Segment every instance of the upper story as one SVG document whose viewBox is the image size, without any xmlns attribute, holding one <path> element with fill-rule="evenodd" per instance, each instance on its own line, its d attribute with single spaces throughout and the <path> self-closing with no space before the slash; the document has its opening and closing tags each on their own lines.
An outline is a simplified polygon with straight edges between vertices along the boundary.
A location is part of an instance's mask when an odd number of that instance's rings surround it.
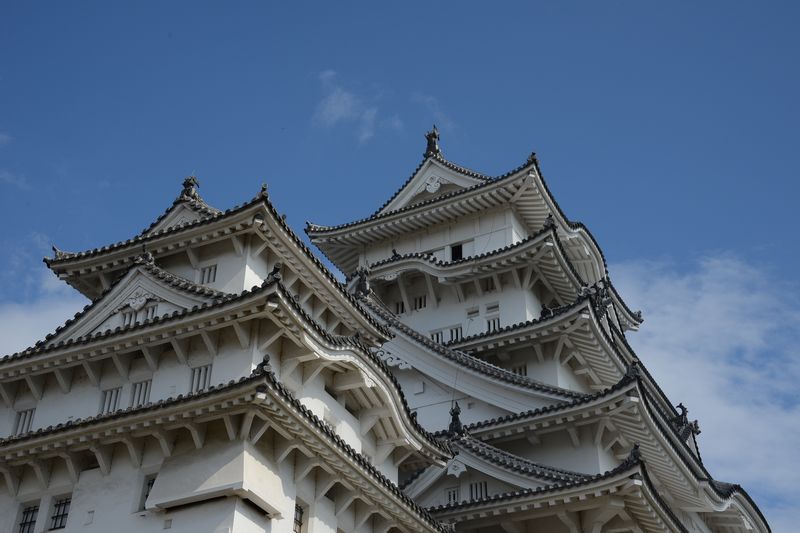
<svg viewBox="0 0 800 533">
<path fill-rule="evenodd" d="M 427 148 L 422 162 L 398 191 L 377 211 L 365 219 L 336 226 L 307 225 L 306 231 L 314 244 L 352 280 L 360 270 L 368 276 L 373 291 L 409 325 L 444 342 L 534 319 L 551 308 L 569 305 L 593 286 L 608 287 L 616 327 L 622 331 L 637 328 L 642 318 L 626 306 L 610 283 L 603 254 L 590 232 L 581 224 L 568 219 L 549 192 L 534 154 L 522 165 L 498 177 L 490 177 L 451 163 L 443 157 L 436 128 L 426 135 Z"/>
</svg>

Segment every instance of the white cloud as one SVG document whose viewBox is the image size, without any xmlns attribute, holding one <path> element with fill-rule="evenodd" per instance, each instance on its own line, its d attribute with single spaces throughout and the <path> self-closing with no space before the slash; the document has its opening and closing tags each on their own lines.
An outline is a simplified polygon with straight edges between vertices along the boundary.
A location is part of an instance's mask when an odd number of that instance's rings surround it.
<svg viewBox="0 0 800 533">
<path fill-rule="evenodd" d="M 5 184 L 10 185 L 17 188 L 21 190 L 30 190 L 30 185 L 27 179 L 24 175 L 14 173 L 4 170 L 0 170 L 0 184 Z"/>
<path fill-rule="evenodd" d="M 711 474 L 719 480 L 740 483 L 757 502 L 776 532 L 792 530 L 800 517 L 795 504 L 800 495 L 798 476 L 800 469 L 800 392 L 800 304 L 797 287 L 773 279 L 759 266 L 731 256 L 717 256 L 703 259 L 686 272 L 667 262 L 633 262 L 615 265 L 610 269 L 618 289 L 629 304 L 643 309 L 645 321 L 640 331 L 629 335 L 629 340 L 645 364 L 674 403 L 683 402 L 690 410 L 689 417 L 699 419 L 702 433 L 699 437 L 700 452 Z"/>
<path fill-rule="evenodd" d="M 348 89 L 340 82 L 337 73 L 332 70 L 325 70 L 319 74 L 320 83 L 325 94 L 318 105 L 314 115 L 314 123 L 323 128 L 331 128 L 345 125 L 349 125 L 355 129 L 356 139 L 362 144 L 374 138 L 377 128 L 394 131 L 399 131 L 402 127 L 402 122 L 396 115 L 386 118 L 380 118 L 378 107 L 363 97 Z"/>
<path fill-rule="evenodd" d="M 449 116 L 443 112 L 437 98 L 431 95 L 420 93 L 414 93 L 412 96 L 412 100 L 417 103 L 421 104 L 427 108 L 440 128 L 447 130 L 452 130 L 455 128 L 455 124 Z"/>
</svg>

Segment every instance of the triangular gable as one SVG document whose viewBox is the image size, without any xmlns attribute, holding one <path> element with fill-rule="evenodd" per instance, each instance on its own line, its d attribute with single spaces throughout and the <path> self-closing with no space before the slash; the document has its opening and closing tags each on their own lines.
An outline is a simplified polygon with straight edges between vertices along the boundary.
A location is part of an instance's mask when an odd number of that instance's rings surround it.
<svg viewBox="0 0 800 533">
<path fill-rule="evenodd" d="M 168 273 L 149 263 L 138 262 L 105 293 L 86 308 L 48 340 L 48 344 L 79 338 L 99 332 L 127 327 L 137 323 L 210 302 L 215 299 L 217 292 L 200 286 Z"/>
<path fill-rule="evenodd" d="M 434 157 L 428 157 L 415 173 L 395 195 L 377 214 L 393 211 L 409 205 L 415 204 L 438 196 L 474 186 L 485 182 L 487 180 L 463 174 L 447 166 Z"/>
<path fill-rule="evenodd" d="M 145 230 L 141 235 L 150 235 L 166 229 L 172 228 L 191 223 L 218 213 L 216 209 L 210 207 L 201 202 L 195 201 L 178 201 L 163 214 L 156 222 Z"/>
</svg>

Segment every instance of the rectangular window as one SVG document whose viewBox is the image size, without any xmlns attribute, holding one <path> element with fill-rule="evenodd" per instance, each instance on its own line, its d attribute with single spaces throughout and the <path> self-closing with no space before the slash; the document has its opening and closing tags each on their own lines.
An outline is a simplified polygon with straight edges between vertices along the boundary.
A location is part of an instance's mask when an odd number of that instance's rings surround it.
<svg viewBox="0 0 800 533">
<path fill-rule="evenodd" d="M 38 503 L 32 504 L 23 507 L 19 524 L 18 533 L 33 533 L 38 515 L 39 507 Z"/>
<path fill-rule="evenodd" d="M 487 481 L 482 481 L 478 482 L 474 482 L 469 484 L 470 496 L 470 500 L 479 500 L 484 498 L 488 495 L 487 485 Z"/>
<path fill-rule="evenodd" d="M 302 533 L 303 527 L 303 523 L 304 511 L 303 507 L 299 505 L 295 505 L 294 521 L 293 526 L 293 533 Z"/>
<path fill-rule="evenodd" d="M 488 304 L 486 307 L 486 314 L 491 314 L 500 312 L 499 311 L 499 303 L 496 303 L 492 304 Z"/>
<path fill-rule="evenodd" d="M 447 503 L 450 504 L 459 503 L 459 488 L 457 487 L 447 488 L 446 491 Z"/>
<path fill-rule="evenodd" d="M 204 267 L 201 270 L 201 277 L 200 284 L 207 284 L 214 283 L 216 279 L 217 264 Z"/>
<path fill-rule="evenodd" d="M 132 388 L 131 401 L 130 405 L 133 407 L 143 406 L 149 402 L 150 392 L 152 383 L 152 379 L 133 383 Z"/>
<path fill-rule="evenodd" d="M 118 388 L 109 389 L 102 391 L 101 402 L 99 413 L 104 414 L 115 412 L 119 406 L 119 399 L 122 388 L 118 386 Z"/>
<path fill-rule="evenodd" d="M 404 301 L 398 301 L 396 302 L 395 303 L 395 314 L 399 315 L 405 313 L 405 305 Z"/>
<path fill-rule="evenodd" d="M 135 321 L 135 311 L 131 310 L 127 310 L 122 312 L 122 326 L 125 327 L 132 326 Z"/>
<path fill-rule="evenodd" d="M 191 369 L 191 379 L 190 392 L 194 393 L 208 388 L 210 384 L 211 374 L 211 364 Z"/>
<path fill-rule="evenodd" d="M 462 331 L 462 327 L 460 326 L 450 327 L 449 332 L 450 342 L 455 342 L 459 341 L 463 338 Z"/>
<path fill-rule="evenodd" d="M 466 311 L 468 320 L 469 319 L 474 319 L 478 317 L 479 315 L 479 309 L 477 308 L 471 308 L 473 309 L 469 309 Z"/>
<path fill-rule="evenodd" d="M 422 309 L 426 307 L 427 301 L 426 295 L 420 295 L 422 296 L 418 296 L 414 297 L 413 304 L 413 308 L 414 310 L 418 310 Z"/>
<path fill-rule="evenodd" d="M 26 433 L 30 431 L 32 426 L 32 422 L 35 412 L 35 408 L 21 411 L 17 412 L 14 435 L 20 435 Z"/>
<path fill-rule="evenodd" d="M 527 376 L 527 366 L 524 364 L 520 364 L 512 367 L 511 366 L 511 371 L 515 374 L 519 375 L 520 376 Z"/>
<path fill-rule="evenodd" d="M 495 332 L 499 330 L 500 326 L 500 321 L 499 317 L 495 317 L 491 318 L 488 318 L 486 321 L 487 327 L 486 331 L 492 333 L 490 332 Z"/>
<path fill-rule="evenodd" d="M 53 512 L 51 518 L 51 523 L 50 530 L 62 529 L 66 527 L 71 501 L 71 496 L 67 496 L 67 497 L 56 499 L 53 508 Z"/>
<path fill-rule="evenodd" d="M 145 319 L 148 320 L 152 320 L 156 315 L 157 309 L 157 305 L 152 305 L 145 308 Z"/>
<path fill-rule="evenodd" d="M 442 343 L 443 341 L 443 331 L 435 331 L 437 332 L 432 332 L 431 335 L 432 340 L 433 340 L 438 343 Z"/>
<path fill-rule="evenodd" d="M 463 244 L 456 244 L 451 246 L 451 260 L 454 261 L 461 260 L 463 257 Z"/>
</svg>

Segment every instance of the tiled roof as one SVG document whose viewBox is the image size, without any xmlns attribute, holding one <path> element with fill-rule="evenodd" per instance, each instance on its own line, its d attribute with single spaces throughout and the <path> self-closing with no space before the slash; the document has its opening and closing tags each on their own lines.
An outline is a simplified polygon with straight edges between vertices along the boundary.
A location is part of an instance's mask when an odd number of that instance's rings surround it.
<svg viewBox="0 0 800 533">
<path fill-rule="evenodd" d="M 179 196 L 168 209 L 146 228 L 141 231 L 139 235 L 145 235 L 155 227 L 171 213 L 176 206 L 183 205 L 195 212 L 199 214 L 201 219 L 211 217 L 219 214 L 220 210 L 209 205 L 200 197 L 196 199 Z"/>
<path fill-rule="evenodd" d="M 404 494 L 397 485 L 383 475 L 368 459 L 345 442 L 327 423 L 320 419 L 301 403 L 277 378 L 267 362 L 258 365 L 249 376 L 230 381 L 225 385 L 213 386 L 203 391 L 173 397 L 143 406 L 127 408 L 110 413 L 75 420 L 3 439 L 0 439 L 0 447 L 45 436 L 53 435 L 75 429 L 87 427 L 107 421 L 166 408 L 198 399 L 209 397 L 249 385 L 256 385 L 258 390 L 273 390 L 298 412 L 323 435 L 333 442 L 336 446 L 426 522 L 438 531 L 451 532 L 452 527 L 440 523 L 425 510 Z"/>
<path fill-rule="evenodd" d="M 399 331 L 425 347 L 464 367 L 496 379 L 521 387 L 553 395 L 571 399 L 584 397 L 585 394 L 549 385 L 532 379 L 526 376 L 521 376 L 505 369 L 496 366 L 463 352 L 449 348 L 439 343 L 405 325 L 391 312 L 375 301 L 365 300 L 369 308 L 389 324 L 392 329 Z"/>
</svg>

